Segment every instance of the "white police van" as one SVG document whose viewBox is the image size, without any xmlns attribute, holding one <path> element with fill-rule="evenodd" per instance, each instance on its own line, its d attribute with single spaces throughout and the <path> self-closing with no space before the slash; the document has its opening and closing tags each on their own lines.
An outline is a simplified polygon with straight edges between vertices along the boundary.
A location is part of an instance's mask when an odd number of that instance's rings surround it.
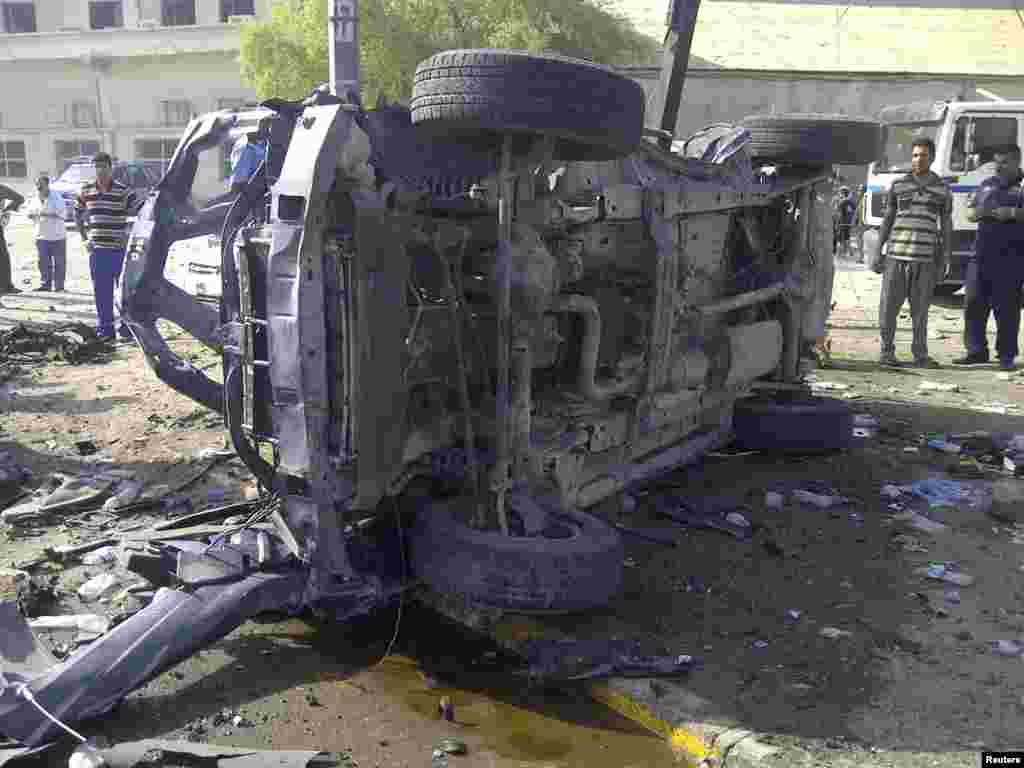
<svg viewBox="0 0 1024 768">
<path fill-rule="evenodd" d="M 866 228 L 864 246 L 870 252 L 885 214 L 887 192 L 892 181 L 910 172 L 911 143 L 919 137 L 930 138 L 936 143 L 936 155 L 931 169 L 948 183 L 953 193 L 953 244 L 951 265 L 941 284 L 958 286 L 963 283 L 967 258 L 973 249 L 977 226 L 966 219 L 966 207 L 980 182 L 994 173 L 993 158 L 995 150 L 1008 144 L 1023 145 L 1024 101 L 942 101 L 891 106 L 881 111 L 879 118 L 883 125 L 883 151 L 880 159 L 870 165 L 862 209 L 863 223 Z"/>
</svg>

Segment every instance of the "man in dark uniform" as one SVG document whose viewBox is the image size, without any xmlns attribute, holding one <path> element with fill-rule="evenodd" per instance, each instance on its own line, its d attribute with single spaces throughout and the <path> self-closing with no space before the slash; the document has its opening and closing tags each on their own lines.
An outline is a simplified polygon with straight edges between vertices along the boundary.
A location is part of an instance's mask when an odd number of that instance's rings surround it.
<svg viewBox="0 0 1024 768">
<path fill-rule="evenodd" d="M 841 186 L 839 197 L 835 202 L 833 216 L 834 241 L 833 246 L 833 256 L 838 254 L 843 258 L 849 256 L 850 241 L 857 210 L 857 206 L 851 196 L 851 189 L 847 186 Z"/>
<path fill-rule="evenodd" d="M 0 183 L 0 293 L 20 293 L 21 291 L 14 286 L 11 260 L 6 241 L 5 230 L 9 214 L 17 210 L 24 202 L 25 198 L 14 190 Z"/>
<path fill-rule="evenodd" d="M 1021 305 L 1021 291 L 1024 280 L 1024 214 L 1021 191 L 1021 149 L 1012 145 L 995 152 L 994 162 L 996 174 L 982 181 L 967 210 L 967 220 L 979 223 L 974 251 L 967 265 L 965 293 L 965 321 L 964 342 L 967 354 L 953 363 L 960 365 L 984 364 L 989 362 L 986 328 L 990 311 L 994 314 L 997 328 L 996 349 L 1001 370 L 1012 371 L 1018 351 Z"/>
</svg>

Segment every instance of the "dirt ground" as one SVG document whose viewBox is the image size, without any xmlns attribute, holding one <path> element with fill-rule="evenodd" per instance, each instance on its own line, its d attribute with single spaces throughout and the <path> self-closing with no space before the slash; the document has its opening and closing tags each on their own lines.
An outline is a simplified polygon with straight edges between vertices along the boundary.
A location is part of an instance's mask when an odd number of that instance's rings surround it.
<svg viewBox="0 0 1024 768">
<path fill-rule="evenodd" d="M 957 297 L 937 301 L 931 312 L 931 352 L 945 367 L 935 371 L 878 369 L 877 276 L 856 265 L 841 265 L 836 275 L 831 331 L 833 367 L 812 374 L 824 393 L 849 399 L 856 413 L 874 415 L 883 427 L 842 454 L 813 458 L 737 455 L 727 450 L 668 478 L 676 493 L 733 497 L 757 529 L 744 543 L 714 531 L 675 529 L 676 549 L 628 539 L 626 588 L 604 612 L 552 620 L 554 627 L 580 638 L 610 632 L 640 638 L 649 646 L 700 656 L 705 663 L 685 681 L 712 718 L 732 719 L 782 745 L 800 744 L 818 765 L 976 765 L 978 750 L 1019 748 L 1024 725 L 1024 661 L 994 654 L 992 642 L 1024 639 L 1024 529 L 980 513 L 943 509 L 947 531 L 927 535 L 894 519 L 880 486 L 966 471 L 955 458 L 922 446 L 922 435 L 983 430 L 1024 434 L 1024 374 L 1001 378 L 993 366 L 959 370 L 948 363 L 961 352 L 962 311 Z M 674 764 L 667 747 L 637 726 L 588 701 L 580 690 L 533 689 L 485 664 L 492 646 L 407 603 L 393 655 L 379 662 L 396 627 L 394 610 L 352 628 L 311 627 L 298 621 L 247 625 L 134 693 L 115 713 L 84 728 L 114 740 L 163 736 L 259 748 L 318 748 L 345 752 L 359 766 L 427 766 L 436 740 L 452 734 L 468 743 L 469 755 L 451 758 L 451 765 L 537 768 L 580 765 L 651 766 Z M 43 481 L 56 471 L 81 471 L 104 456 L 154 486 L 176 487 L 206 468 L 193 458 L 200 449 L 224 447 L 221 422 L 157 382 L 134 347 L 121 346 L 107 362 L 75 366 L 56 363 L 26 371 L 0 389 L 0 444 Z M 72 254 L 71 294 L 2 297 L 0 323 L 91 314 L 86 273 Z M 0 566 L 31 557 L 50 544 L 91 538 L 116 523 L 101 518 L 0 535 Z M 238 464 L 218 464 L 187 490 L 196 505 L 242 497 L 248 478 Z M 824 482 L 849 499 L 850 505 L 824 510 L 788 501 L 781 510 L 764 504 L 765 490 Z M 918 576 L 915 568 L 951 560 L 976 580 L 953 601 L 950 586 Z M 15 226 L 16 280 L 32 279 L 25 232 Z M 69 592 L 96 569 L 72 568 L 58 574 L 58 591 Z M 174 342 L 199 365 L 215 365 L 216 358 L 182 339 Z M 455 701 L 456 724 L 440 721 L 435 708 L 444 694 Z M 909 359 L 909 318 L 901 319 L 897 354 Z M 638 520 L 653 525 L 653 495 L 640 497 Z M 958 392 L 931 392 L 919 388 L 923 381 L 958 384 Z M 92 439 L 100 453 L 81 458 L 73 444 Z M 825 638 L 821 630 L 832 627 L 850 634 Z M 983 480 L 1006 477 L 987 468 Z M 236 713 L 252 724 L 232 725 Z"/>
</svg>

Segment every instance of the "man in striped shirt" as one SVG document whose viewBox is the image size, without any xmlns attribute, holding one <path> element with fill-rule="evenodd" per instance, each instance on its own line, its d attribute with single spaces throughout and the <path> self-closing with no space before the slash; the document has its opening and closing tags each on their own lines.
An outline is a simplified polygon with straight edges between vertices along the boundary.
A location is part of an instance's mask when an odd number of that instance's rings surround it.
<svg viewBox="0 0 1024 768">
<path fill-rule="evenodd" d="M 114 320 L 114 291 L 121 274 L 129 231 L 128 216 L 135 208 L 134 194 L 130 188 L 112 178 L 112 159 L 109 154 L 102 152 L 94 156 L 93 163 L 96 173 L 95 181 L 84 184 L 75 202 L 76 223 L 88 254 L 96 308 L 98 317 L 97 332 L 101 338 L 112 341 L 115 335 Z M 130 338 L 130 333 L 122 325 L 121 332 L 123 337 Z"/>
<path fill-rule="evenodd" d="M 927 340 L 928 311 L 936 283 L 943 276 L 950 261 L 952 224 L 951 220 L 952 198 L 949 188 L 930 168 L 935 155 L 935 144 L 930 138 L 918 138 L 912 144 L 911 173 L 893 182 L 888 193 L 886 214 L 880 229 L 877 248 L 871 266 L 876 273 L 883 274 L 879 314 L 881 341 L 880 363 L 885 366 L 897 366 L 894 339 L 898 316 L 905 301 L 909 300 L 913 331 L 912 350 L 915 366 L 936 369 L 940 364 L 928 355 Z M 889 247 L 883 256 L 883 247 L 887 242 Z"/>
</svg>

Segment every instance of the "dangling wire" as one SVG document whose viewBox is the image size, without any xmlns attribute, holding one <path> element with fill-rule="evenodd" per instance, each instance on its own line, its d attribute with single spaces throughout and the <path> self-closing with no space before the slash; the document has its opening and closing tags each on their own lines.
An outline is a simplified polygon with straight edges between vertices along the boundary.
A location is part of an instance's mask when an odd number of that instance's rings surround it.
<svg viewBox="0 0 1024 768">
<path fill-rule="evenodd" d="M 399 593 L 399 604 L 393 634 L 383 655 L 373 668 L 379 667 L 390 655 L 397 641 L 403 616 L 405 585 L 407 566 L 405 558 L 404 539 L 400 511 L 394 495 L 390 497 L 395 514 L 395 522 L 398 534 L 401 563 L 401 585 Z"/>
<path fill-rule="evenodd" d="M 29 689 L 27 683 L 20 683 L 13 686 L 16 694 L 25 699 L 43 714 L 48 719 L 84 744 L 89 742 L 86 738 L 51 714 L 41 705 L 37 701 L 32 693 Z"/>
</svg>

